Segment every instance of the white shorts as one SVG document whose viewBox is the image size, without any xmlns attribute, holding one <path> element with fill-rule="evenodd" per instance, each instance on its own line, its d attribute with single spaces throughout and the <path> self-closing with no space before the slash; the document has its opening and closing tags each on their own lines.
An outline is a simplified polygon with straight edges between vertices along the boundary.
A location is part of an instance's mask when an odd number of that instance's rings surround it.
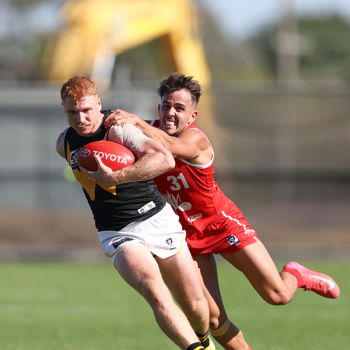
<svg viewBox="0 0 350 350">
<path fill-rule="evenodd" d="M 186 234 L 181 225 L 177 216 L 167 202 L 165 206 L 161 211 L 144 221 L 131 223 L 126 226 L 119 231 L 99 231 L 98 234 L 100 242 L 106 256 L 110 258 L 113 263 L 117 254 L 121 251 L 124 246 L 138 242 L 142 243 L 149 248 L 151 253 L 163 259 L 174 255 L 181 251 L 186 244 L 185 238 Z"/>
</svg>

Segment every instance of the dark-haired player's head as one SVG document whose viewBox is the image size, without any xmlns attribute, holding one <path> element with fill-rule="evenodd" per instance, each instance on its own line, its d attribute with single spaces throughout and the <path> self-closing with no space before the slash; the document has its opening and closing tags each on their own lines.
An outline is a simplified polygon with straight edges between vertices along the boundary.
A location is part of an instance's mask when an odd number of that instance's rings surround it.
<svg viewBox="0 0 350 350">
<path fill-rule="evenodd" d="M 184 74 L 176 73 L 172 73 L 165 79 L 160 82 L 158 93 L 161 98 L 161 102 L 158 106 L 160 125 L 161 129 L 170 135 L 177 136 L 183 132 L 196 118 L 198 114 L 196 108 L 201 95 L 201 87 L 198 81 L 194 80 L 192 76 L 185 76 Z"/>
<path fill-rule="evenodd" d="M 179 72 L 175 72 L 170 74 L 167 78 L 161 81 L 158 89 L 158 93 L 162 99 L 164 95 L 178 90 L 185 89 L 189 91 L 192 99 L 195 103 L 197 105 L 199 101 L 202 92 L 201 87 L 198 81 L 191 76 L 187 76 L 183 74 L 177 73 Z"/>
</svg>

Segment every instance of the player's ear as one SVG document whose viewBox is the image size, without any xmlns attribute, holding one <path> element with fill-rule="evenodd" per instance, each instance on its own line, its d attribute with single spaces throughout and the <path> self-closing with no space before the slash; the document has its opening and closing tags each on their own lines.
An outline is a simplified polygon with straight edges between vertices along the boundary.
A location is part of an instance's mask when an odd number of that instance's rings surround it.
<svg viewBox="0 0 350 350">
<path fill-rule="evenodd" d="M 198 111 L 196 109 L 191 115 L 191 117 L 189 121 L 188 120 L 188 125 L 189 125 L 194 122 L 198 115 Z"/>
<path fill-rule="evenodd" d="M 101 98 L 97 96 L 97 104 L 99 107 L 101 111 L 102 107 Z"/>
<path fill-rule="evenodd" d="M 161 106 L 162 105 L 158 104 L 158 114 L 160 114 L 160 110 Z"/>
</svg>

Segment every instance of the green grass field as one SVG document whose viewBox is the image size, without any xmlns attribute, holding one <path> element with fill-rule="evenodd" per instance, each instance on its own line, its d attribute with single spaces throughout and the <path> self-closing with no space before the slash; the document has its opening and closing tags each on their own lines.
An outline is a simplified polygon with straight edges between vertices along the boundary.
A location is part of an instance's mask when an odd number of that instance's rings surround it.
<svg viewBox="0 0 350 350">
<path fill-rule="evenodd" d="M 134 350 L 177 349 L 163 334 L 156 325 L 151 310 L 140 296 L 121 280 L 108 262 L 92 264 L 46 262 L 48 263 L 0 263 L 0 350 L 101 350 L 105 349 Z M 218 264 L 222 291 L 229 315 L 243 330 L 246 338 L 254 350 L 348 350 L 350 346 L 350 262 L 337 263 L 333 262 L 322 263 L 311 262 L 306 265 L 332 275 L 339 283 L 341 295 L 338 300 L 324 299 L 312 293 L 299 290 L 291 304 L 284 306 L 271 306 L 262 301 L 241 274 L 225 262 Z"/>
</svg>

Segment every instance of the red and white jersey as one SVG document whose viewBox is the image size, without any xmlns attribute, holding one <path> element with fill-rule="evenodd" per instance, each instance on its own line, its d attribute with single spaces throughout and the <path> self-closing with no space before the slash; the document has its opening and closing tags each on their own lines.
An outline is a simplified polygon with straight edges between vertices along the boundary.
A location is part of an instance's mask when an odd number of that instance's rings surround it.
<svg viewBox="0 0 350 350">
<path fill-rule="evenodd" d="M 212 152 L 212 158 L 207 164 L 203 165 L 192 164 L 187 160 L 176 158 L 176 168 L 157 177 L 154 180 L 158 188 L 165 198 L 171 205 L 179 217 L 182 225 L 186 231 L 188 240 L 204 240 L 209 234 L 204 232 L 207 227 L 217 222 L 218 215 L 222 216 L 222 211 L 229 206 L 232 213 L 232 205 L 239 211 L 234 205 L 230 199 L 226 197 L 217 184 L 214 179 L 214 170 L 213 166 L 214 160 L 214 152 Z M 186 129 L 193 129 L 201 133 L 206 136 L 196 125 L 192 124 Z M 159 121 L 154 121 L 153 126 L 159 127 Z M 221 227 L 217 227 L 219 232 Z"/>
</svg>

